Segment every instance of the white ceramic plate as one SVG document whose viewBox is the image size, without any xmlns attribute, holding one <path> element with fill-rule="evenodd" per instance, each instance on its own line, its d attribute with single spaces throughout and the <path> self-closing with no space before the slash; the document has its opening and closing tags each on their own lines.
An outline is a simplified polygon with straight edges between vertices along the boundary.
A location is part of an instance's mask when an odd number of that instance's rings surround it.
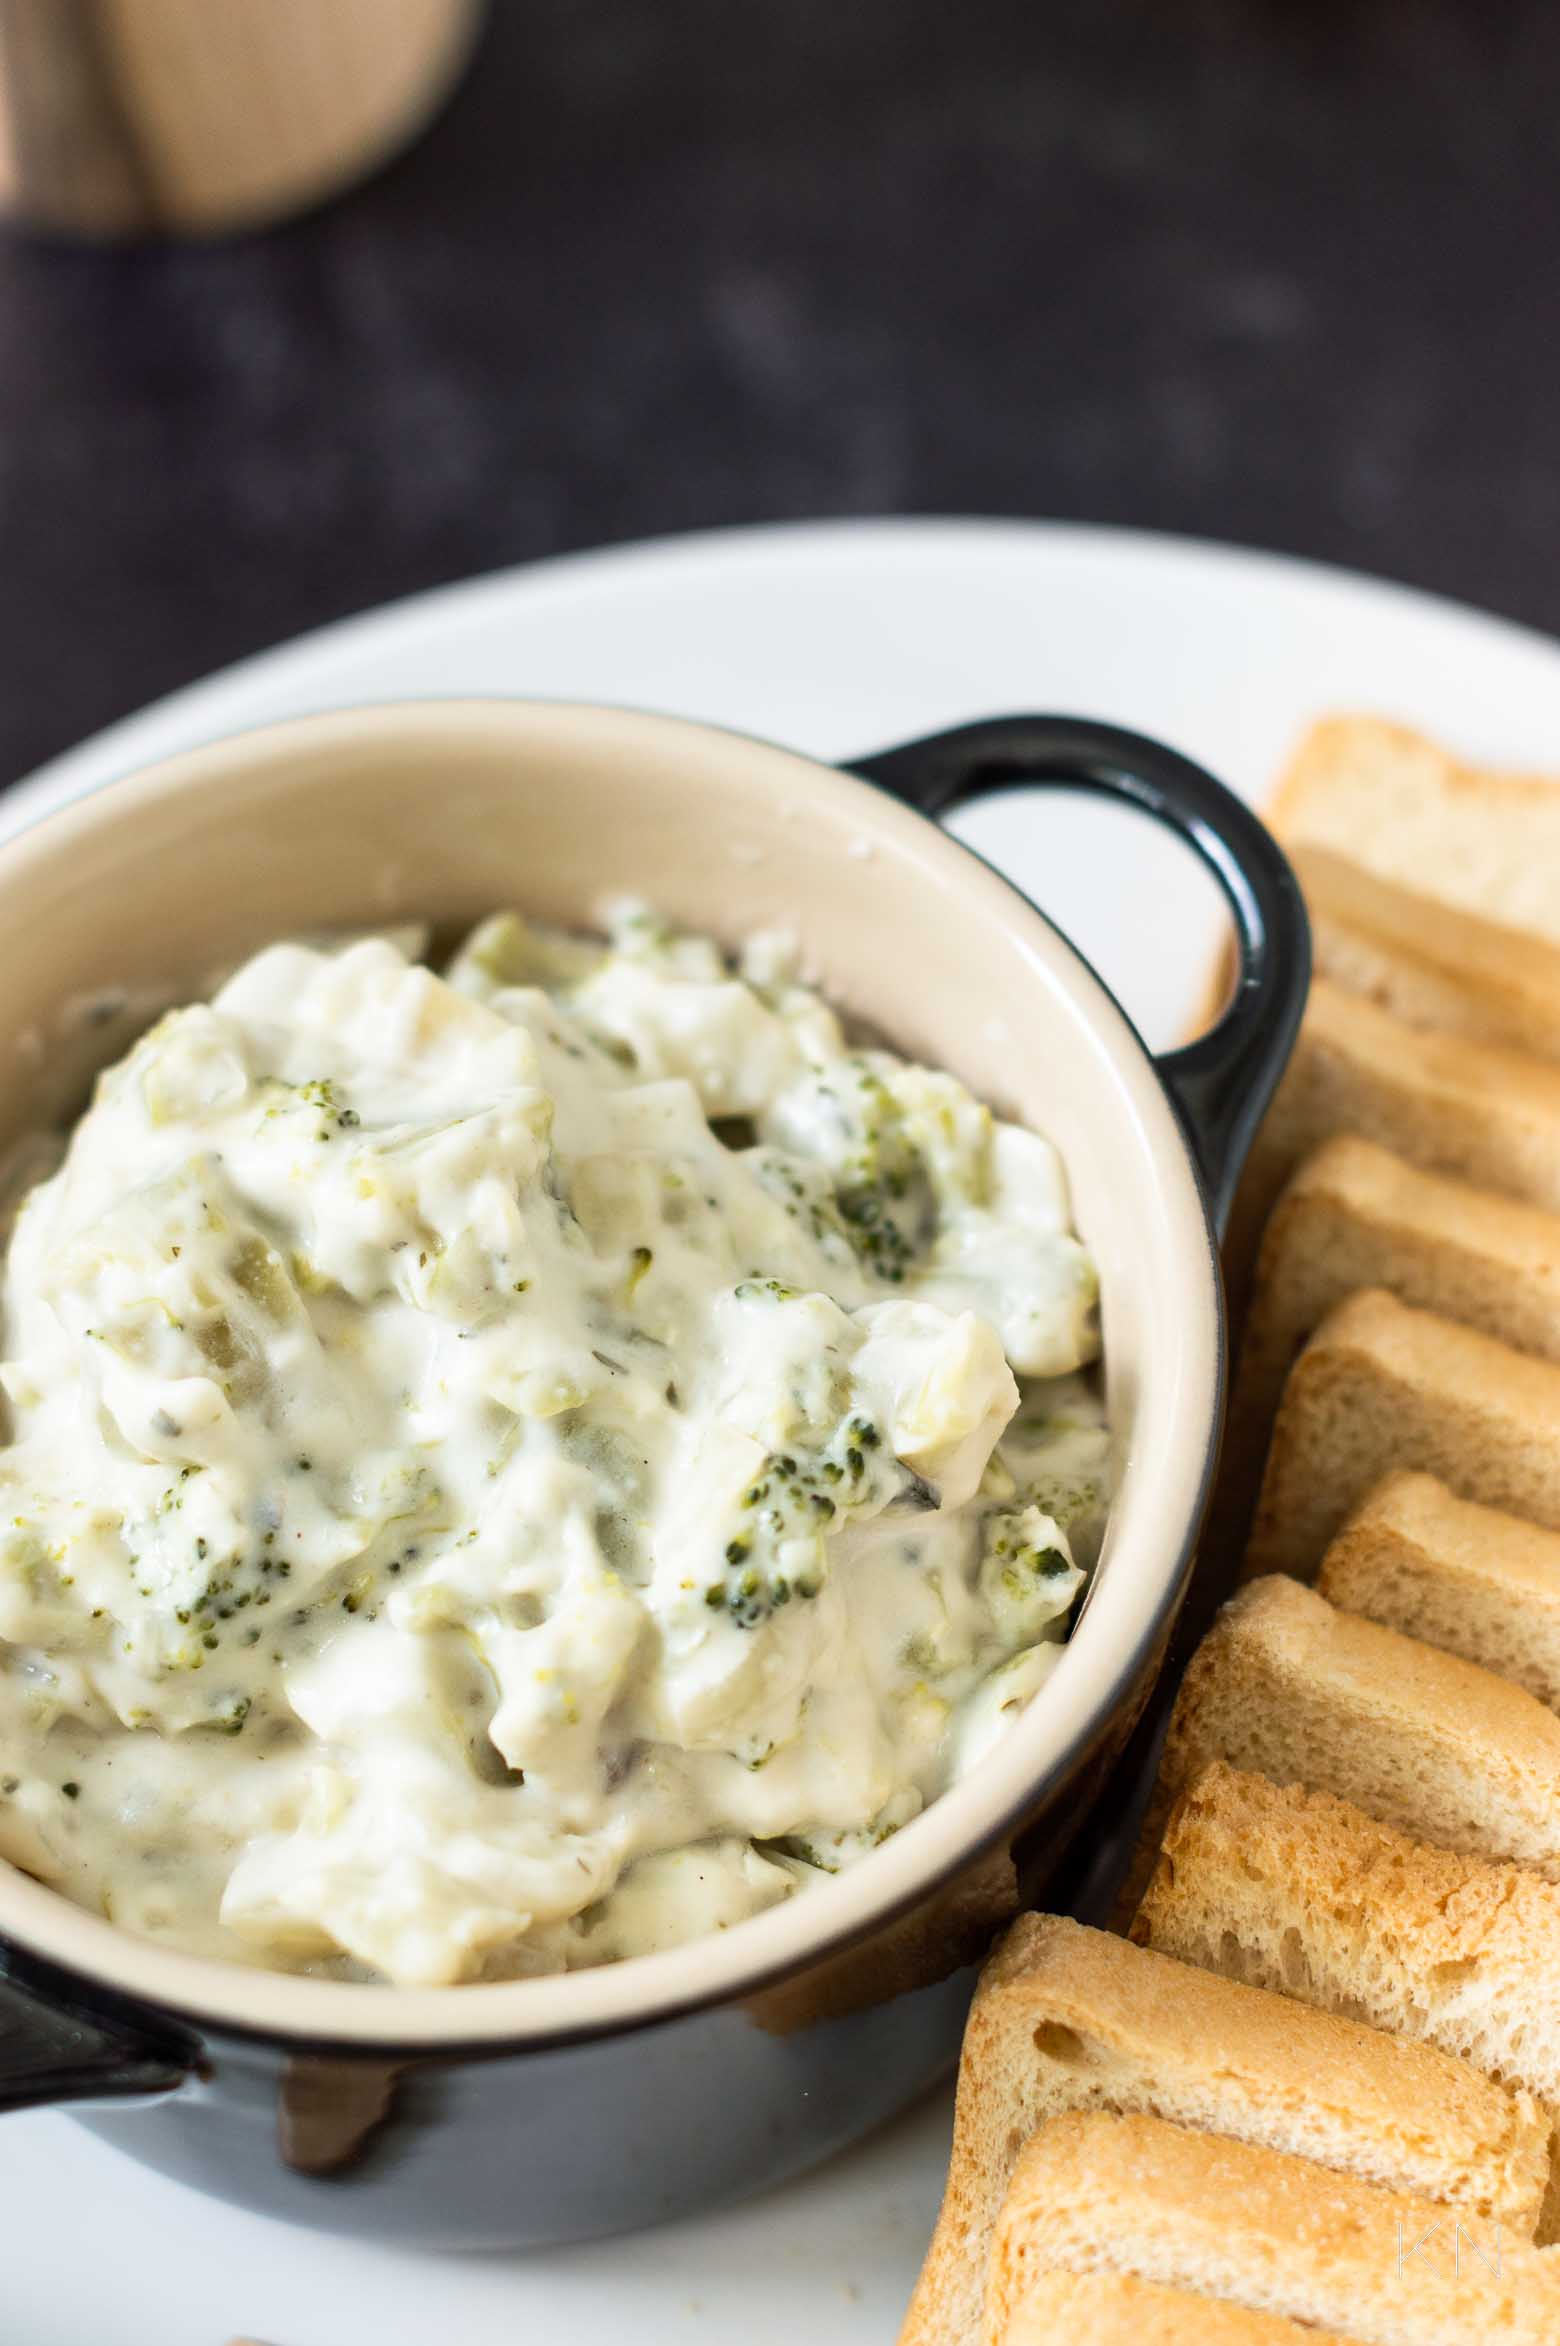
<svg viewBox="0 0 1560 2346">
<path fill-rule="evenodd" d="M 446 590 L 316 634 L 163 702 L 51 765 L 0 803 L 0 830 L 170 751 L 279 716 L 385 697 L 506 693 L 614 701 L 705 717 L 837 759 L 976 715 L 1030 709 L 1099 715 L 1161 735 L 1259 798 L 1301 725 L 1325 708 L 1366 708 L 1417 723 L 1474 755 L 1560 770 L 1560 647 L 1438 600 L 1272 557 L 1123 533 L 1028 525 L 893 522 L 729 533 L 574 559 Z M 334 2241 L 253 2219 L 151 2176 L 55 2114 L 0 2119 L 0 2346 L 216 2346 L 238 2333 L 284 2346 L 513 2346 L 567 2340 L 570 2346 L 887 2346 L 910 2287 L 939 2198 L 949 2125 L 942 2096 L 853 2155 L 747 2209 L 624 2241 L 516 2258 L 442 2259 Z M 1179 854 L 1124 816 L 1015 802 L 972 810 L 958 825 L 1067 924 L 1156 1044 L 1181 1034 L 1200 1002 L 1218 923 L 1207 892 Z"/>
</svg>

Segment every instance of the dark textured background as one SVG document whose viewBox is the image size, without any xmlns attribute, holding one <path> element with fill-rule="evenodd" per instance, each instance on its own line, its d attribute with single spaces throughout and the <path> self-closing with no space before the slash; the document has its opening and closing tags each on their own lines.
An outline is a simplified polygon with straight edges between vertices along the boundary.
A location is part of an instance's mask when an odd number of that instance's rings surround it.
<svg viewBox="0 0 1560 2346">
<path fill-rule="evenodd" d="M 0 780 L 173 685 L 321 620 L 463 573 L 613 538 L 756 519 L 901 510 L 1061 515 L 1205 533 L 1361 564 L 1560 628 L 1560 9 L 1527 0 L 890 0 L 496 0 L 491 31 L 458 98 L 414 152 L 331 208 L 262 239 L 209 248 L 78 252 L 0 233 Z"/>
</svg>

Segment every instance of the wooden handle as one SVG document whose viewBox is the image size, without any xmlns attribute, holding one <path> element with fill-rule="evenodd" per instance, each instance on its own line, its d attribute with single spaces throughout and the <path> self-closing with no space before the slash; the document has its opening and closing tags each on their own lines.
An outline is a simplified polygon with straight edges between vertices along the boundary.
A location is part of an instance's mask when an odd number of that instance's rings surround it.
<svg viewBox="0 0 1560 2346">
<path fill-rule="evenodd" d="M 260 223 L 318 199 L 382 160 L 421 129 L 464 65 L 481 15 L 481 0 L 0 0 L 0 208 L 47 230 L 95 238 L 211 233 Z"/>
</svg>

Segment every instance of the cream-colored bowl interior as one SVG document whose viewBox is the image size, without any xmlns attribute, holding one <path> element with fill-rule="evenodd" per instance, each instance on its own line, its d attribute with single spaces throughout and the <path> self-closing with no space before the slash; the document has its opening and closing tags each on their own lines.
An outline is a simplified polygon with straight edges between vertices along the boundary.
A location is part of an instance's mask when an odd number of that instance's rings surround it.
<svg viewBox="0 0 1560 2346">
<path fill-rule="evenodd" d="M 1177 1125 L 1138 1040 L 1106 992 L 1046 922 L 965 850 L 876 790 L 776 748 L 674 720 L 557 704 L 454 701 L 386 707 L 298 721 L 201 749 L 91 796 L 0 847 L 0 1000 L 6 1002 L 0 1144 L 68 1104 L 80 1083 L 80 1004 L 103 989 L 178 995 L 277 934 L 338 923 L 430 918 L 451 933 L 504 903 L 570 926 L 588 925 L 604 898 L 630 892 L 734 945 L 757 927 L 784 925 L 800 937 L 809 973 L 843 1009 L 1056 1141 L 1069 1168 L 1078 1224 L 1100 1268 L 1110 1404 L 1122 1475 L 1097 1582 L 1062 1664 L 1028 1714 L 969 1777 L 858 1868 L 729 1932 L 623 1965 L 535 1981 L 428 1991 L 357 1986 L 233 1968 L 139 1942 L 0 1864 L 0 1929 L 33 1950 L 130 1991 L 214 2020 L 349 2041 L 490 2041 L 607 2025 L 751 1985 L 896 1908 L 1015 1811 L 1110 1711 L 1180 1561 L 1199 1499 L 1219 1399 L 1219 1311 L 1207 1225 Z"/>
</svg>

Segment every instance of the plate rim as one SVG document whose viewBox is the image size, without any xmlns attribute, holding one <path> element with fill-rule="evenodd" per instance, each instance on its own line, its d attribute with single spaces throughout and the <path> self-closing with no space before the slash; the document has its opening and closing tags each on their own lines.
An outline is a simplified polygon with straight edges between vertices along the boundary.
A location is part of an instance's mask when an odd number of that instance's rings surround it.
<svg viewBox="0 0 1560 2346">
<path fill-rule="evenodd" d="M 332 662 L 396 633 L 457 632 L 490 609 L 579 587 L 591 593 L 649 571 L 692 569 L 715 559 L 832 559 L 872 544 L 908 543 L 1081 558 L 1108 554 L 1137 564 L 1250 575 L 1289 593 L 1356 600 L 1373 614 L 1476 630 L 1498 646 L 1560 662 L 1560 636 L 1454 597 L 1359 568 L 1224 539 L 1116 524 L 1076 522 L 1043 517 L 883 514 L 742 524 L 617 541 L 499 566 L 410 591 L 281 638 L 142 704 L 0 787 L 0 835 L 93 786 L 94 771 L 107 761 L 111 780 L 184 744 L 159 745 L 160 729 L 220 707 L 226 694 L 267 687 L 273 672 Z"/>
</svg>

